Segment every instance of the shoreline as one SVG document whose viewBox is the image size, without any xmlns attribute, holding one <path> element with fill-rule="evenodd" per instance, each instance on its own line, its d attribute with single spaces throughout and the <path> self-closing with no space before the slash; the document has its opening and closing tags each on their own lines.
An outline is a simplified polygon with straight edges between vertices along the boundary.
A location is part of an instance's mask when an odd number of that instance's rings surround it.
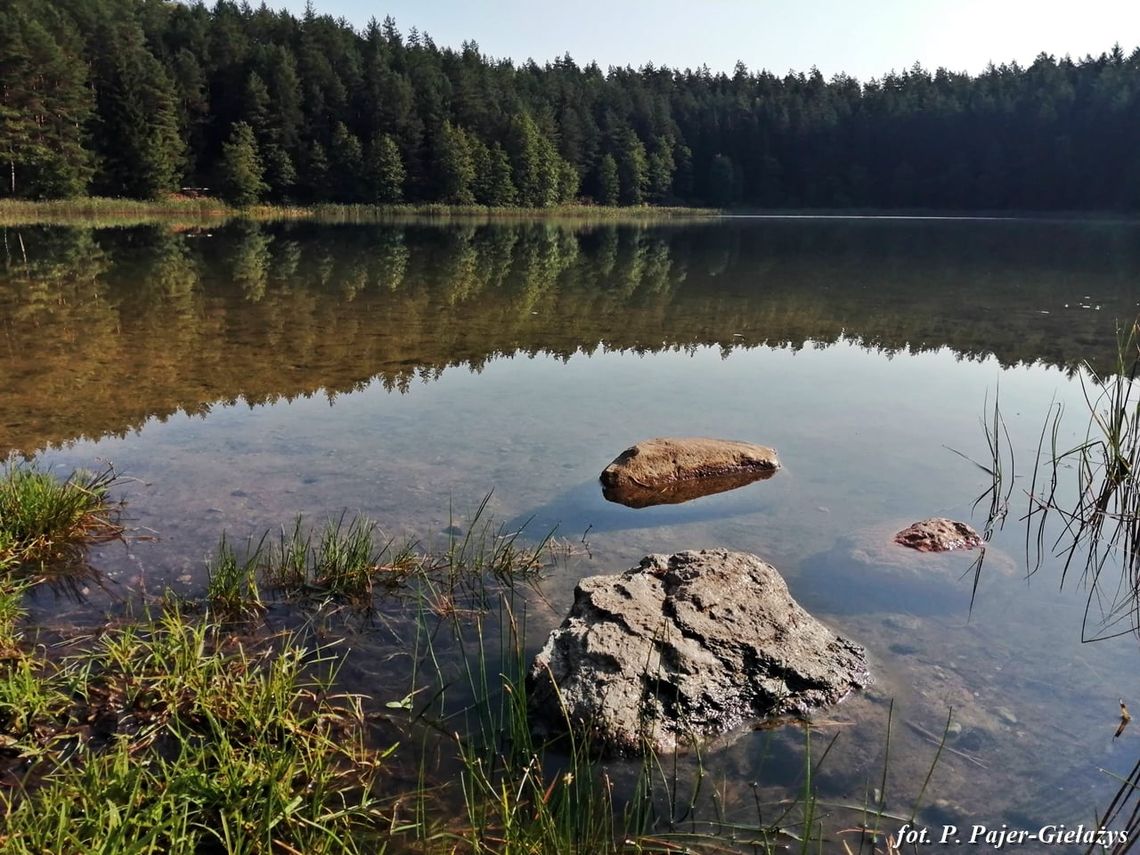
<svg viewBox="0 0 1140 855">
<path fill-rule="evenodd" d="M 948 222 L 964 221 L 1013 222 L 1064 222 L 1127 223 L 1140 222 L 1140 215 L 1114 211 L 1087 211 L 979 210 L 943 211 L 932 209 L 739 208 L 725 209 L 675 206 L 606 206 L 573 204 L 546 208 L 496 207 L 434 203 L 406 203 L 391 205 L 320 203 L 309 205 L 260 205 L 236 208 L 215 197 L 173 197 L 157 200 L 101 197 L 49 200 L 0 199 L 0 227 L 59 226 L 120 227 L 155 224 L 189 228 L 241 220 L 261 222 L 303 221 L 330 224 L 359 224 L 425 220 L 452 220 L 486 222 L 534 219 L 554 221 L 627 223 L 735 220 L 882 220 Z"/>
<path fill-rule="evenodd" d="M 147 224 L 190 225 L 217 224 L 236 219 L 264 222 L 285 221 L 308 221 L 330 223 L 375 223 L 413 219 L 477 219 L 485 221 L 536 218 L 554 220 L 639 222 L 663 220 L 719 218 L 723 212 L 718 209 L 656 206 L 608 207 L 592 205 L 570 205 L 545 208 L 496 207 L 418 203 L 383 205 L 321 203 L 311 205 L 260 205 L 238 208 L 212 197 L 192 198 L 178 196 L 157 200 L 143 200 L 103 197 L 51 200 L 0 199 L 0 227 L 35 226 L 39 225 L 124 226 Z"/>
</svg>

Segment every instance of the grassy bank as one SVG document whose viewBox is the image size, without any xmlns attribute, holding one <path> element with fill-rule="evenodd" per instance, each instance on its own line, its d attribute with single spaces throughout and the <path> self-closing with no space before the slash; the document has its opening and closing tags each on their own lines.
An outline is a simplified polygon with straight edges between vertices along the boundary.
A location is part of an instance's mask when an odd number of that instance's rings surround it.
<svg viewBox="0 0 1140 855">
<path fill-rule="evenodd" d="M 260 221 L 303 220 L 332 223 L 364 223 L 416 218 L 503 220 L 536 217 L 591 222 L 638 222 L 661 219 L 714 217 L 721 213 L 714 209 L 642 206 L 630 207 L 606 207 L 590 205 L 570 205 L 547 208 L 496 208 L 476 205 L 462 206 L 433 203 L 390 205 L 350 205 L 325 203 L 307 206 L 287 205 L 260 205 L 236 209 L 219 199 L 172 196 L 162 200 L 142 200 L 95 197 L 41 201 L 0 199 L 0 226 L 58 225 L 121 226 L 149 223 L 165 223 L 174 226 L 212 225 L 238 217 Z"/>
</svg>

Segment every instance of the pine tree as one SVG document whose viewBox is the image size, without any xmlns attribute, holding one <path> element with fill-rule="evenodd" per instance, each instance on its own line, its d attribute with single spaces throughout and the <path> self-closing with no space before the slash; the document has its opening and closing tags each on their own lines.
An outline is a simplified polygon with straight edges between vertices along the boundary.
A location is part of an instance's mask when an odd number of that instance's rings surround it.
<svg viewBox="0 0 1140 855">
<path fill-rule="evenodd" d="M 580 176 L 577 169 L 568 161 L 559 157 L 558 162 L 558 204 L 570 204 L 574 202 L 580 186 Z"/>
<path fill-rule="evenodd" d="M 510 161 L 504 149 L 497 142 L 489 147 L 476 137 L 472 136 L 469 141 L 472 149 L 472 157 L 475 168 L 475 176 L 473 187 L 476 203 L 494 207 L 508 206 L 514 204 L 517 194 L 511 178 L 511 168 Z"/>
<path fill-rule="evenodd" d="M 675 167 L 671 143 L 667 138 L 658 137 L 654 143 L 653 151 L 650 155 L 648 161 L 648 192 L 649 200 L 656 204 L 666 204 L 671 198 Z"/>
<path fill-rule="evenodd" d="M 320 201 L 329 197 L 329 183 L 330 167 L 328 157 L 324 148 L 318 141 L 312 141 L 304 152 L 303 168 L 298 182 L 301 186 L 308 201 Z"/>
<path fill-rule="evenodd" d="M 260 200 L 268 188 L 263 179 L 264 171 L 258 152 L 254 132 L 248 124 L 240 122 L 235 125 L 228 141 L 224 143 L 219 176 L 223 198 L 230 203 L 243 207 L 255 204 Z"/>
<path fill-rule="evenodd" d="M 644 145 L 632 130 L 627 129 L 622 136 L 618 157 L 618 166 L 620 182 L 620 199 L 624 205 L 641 205 L 644 201 L 649 179 L 648 165 Z"/>
<path fill-rule="evenodd" d="M 394 204 L 403 201 L 403 190 L 406 174 L 397 145 L 391 135 L 381 134 L 373 139 L 369 147 L 365 163 L 365 173 L 370 201 L 379 204 Z"/>
<path fill-rule="evenodd" d="M 264 178 L 270 197 L 278 201 L 283 201 L 288 199 L 297 182 L 297 172 L 292 159 L 283 147 L 275 143 L 271 143 L 263 149 L 262 159 L 264 167 Z"/>
<path fill-rule="evenodd" d="M 6 190 L 13 195 L 48 197 L 75 195 L 83 192 L 92 173 L 91 159 L 85 147 L 84 125 L 93 108 L 91 93 L 86 84 L 86 68 L 79 55 L 75 34 L 63 26 L 57 26 L 58 38 L 39 22 L 25 15 L 20 7 L 14 7 L 8 15 L 0 34 L 0 155 L 6 163 Z"/>
<path fill-rule="evenodd" d="M 464 130 L 445 121 L 435 139 L 432 162 L 433 171 L 436 181 L 436 199 L 451 204 L 468 205 L 476 202 L 473 190 L 476 174 L 476 169 L 471 146 Z"/>
<path fill-rule="evenodd" d="M 550 139 L 542 134 L 533 118 L 525 112 L 512 120 L 508 142 L 508 152 L 512 166 L 514 183 L 518 193 L 518 203 L 526 207 L 547 207 L 559 203 L 563 179 L 562 164 L 566 162 L 560 157 Z"/>
<path fill-rule="evenodd" d="M 735 202 L 735 187 L 736 181 L 735 168 L 731 159 L 723 154 L 717 154 L 713 159 L 710 169 L 709 180 L 710 203 L 718 207 L 728 207 Z"/>
<path fill-rule="evenodd" d="M 359 139 L 351 132 L 343 122 L 338 122 L 334 130 L 329 152 L 329 163 L 333 189 L 336 200 L 344 202 L 359 202 L 363 197 L 363 189 L 360 184 L 364 166 L 363 152 Z"/>
<path fill-rule="evenodd" d="M 137 24 L 126 28 L 108 28 L 99 41 L 102 51 L 96 66 L 100 121 L 96 141 L 103 166 L 97 180 L 103 192 L 148 198 L 176 189 L 185 164 L 184 145 L 179 128 L 177 96 L 163 66 L 147 51 Z"/>
<path fill-rule="evenodd" d="M 599 168 L 599 195 L 598 200 L 602 205 L 615 206 L 620 202 L 620 181 L 617 163 L 613 156 L 608 153 L 602 157 Z"/>
<path fill-rule="evenodd" d="M 491 146 L 489 159 L 490 167 L 490 178 L 486 204 L 494 206 L 510 206 L 516 204 L 518 196 L 517 191 L 512 179 L 512 172 L 509 158 L 504 148 L 496 142 Z"/>
</svg>

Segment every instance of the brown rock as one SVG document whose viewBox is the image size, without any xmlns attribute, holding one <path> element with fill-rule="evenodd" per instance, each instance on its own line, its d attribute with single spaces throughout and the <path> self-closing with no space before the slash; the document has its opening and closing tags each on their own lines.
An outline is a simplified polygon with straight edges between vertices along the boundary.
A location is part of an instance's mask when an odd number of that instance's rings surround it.
<svg viewBox="0 0 1140 855">
<path fill-rule="evenodd" d="M 589 738 L 593 749 L 608 753 L 636 753 L 645 739 L 658 751 L 720 735 L 743 723 L 773 716 L 806 713 L 819 706 L 832 704 L 868 680 L 863 649 L 829 630 L 794 601 L 778 571 L 754 555 L 723 550 L 703 550 L 645 557 L 639 566 L 619 575 L 588 577 L 577 584 L 574 606 L 561 626 L 553 632 L 531 666 L 529 700 L 541 720 L 559 731 L 568 727 Z"/>
<path fill-rule="evenodd" d="M 678 498 L 665 498 L 658 502 L 645 500 L 656 494 L 667 496 L 668 489 L 684 483 L 704 479 L 761 473 L 757 477 L 770 477 L 780 466 L 776 453 L 771 448 L 744 442 L 703 438 L 655 438 L 638 444 L 622 452 L 601 474 L 600 479 L 606 491 L 619 495 L 623 493 L 637 497 L 635 507 L 664 503 L 675 503 L 712 492 L 718 492 L 748 483 L 753 479 L 738 483 L 727 481 L 711 484 L 708 491 L 687 495 L 684 488 L 674 493 Z"/>
<path fill-rule="evenodd" d="M 959 549 L 973 549 L 983 545 L 982 537 L 968 524 L 943 518 L 931 518 L 913 524 L 895 535 L 893 540 L 900 545 L 924 552 L 943 552 Z"/>
</svg>

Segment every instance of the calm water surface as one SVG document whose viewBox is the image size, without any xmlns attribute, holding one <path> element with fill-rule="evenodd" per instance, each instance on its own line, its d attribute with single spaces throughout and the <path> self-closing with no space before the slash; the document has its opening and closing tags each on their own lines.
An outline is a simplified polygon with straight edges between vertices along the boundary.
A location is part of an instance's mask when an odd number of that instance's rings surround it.
<svg viewBox="0 0 1140 855">
<path fill-rule="evenodd" d="M 1079 413 L 1078 362 L 1109 366 L 1117 324 L 1135 319 L 1140 292 L 1140 226 L 1109 223 L 745 219 L 645 227 L 547 224 L 335 226 L 234 224 L 211 231 L 26 229 L 5 231 L 0 282 L 0 446 L 68 470 L 106 460 L 132 479 L 124 487 L 132 530 L 152 538 L 103 548 L 94 556 L 107 588 L 79 601 L 42 592 L 32 600 L 35 619 L 51 627 L 91 622 L 141 596 L 204 590 L 204 560 L 223 530 L 240 539 L 293 519 L 362 511 L 389 533 L 442 542 L 488 492 L 495 518 L 540 534 L 552 526 L 576 549 L 545 581 L 530 607 L 530 646 L 536 649 L 569 608 L 578 577 L 632 567 L 645 553 L 717 546 L 756 552 L 782 570 L 796 599 L 836 629 L 868 646 L 876 683 L 829 713 L 816 742 L 841 733 L 816 781 L 826 800 L 863 804 L 881 780 L 891 699 L 889 808 L 908 816 L 936 749 L 925 734 L 941 735 L 949 714 L 956 726 L 924 798 L 926 821 L 1038 826 L 1092 821 L 1140 751 L 1140 727 L 1113 741 L 1120 696 L 1139 704 L 1135 638 L 1081 645 L 1081 591 L 1058 591 L 1058 566 L 1048 563 L 1030 583 L 1025 580 L 1024 529 L 1012 518 L 994 539 L 971 615 L 970 555 L 923 559 L 888 548 L 889 534 L 916 519 L 940 514 L 984 523 L 971 509 L 986 476 L 947 448 L 988 459 L 979 417 L 998 393 L 1021 471 L 1031 464 L 1041 424 L 1054 398 Z M 633 441 L 659 435 L 708 435 L 757 441 L 777 448 L 786 468 L 769 481 L 680 506 L 633 510 L 604 502 L 596 481 L 600 469 Z M 802 730 L 741 733 L 705 758 L 730 813 L 754 817 L 752 782 L 776 798 L 802 771 Z M 353 629 L 345 685 L 387 700 L 404 694 L 381 629 Z M 1084 427 L 1079 416 L 1066 426 L 1066 438 Z"/>
</svg>

